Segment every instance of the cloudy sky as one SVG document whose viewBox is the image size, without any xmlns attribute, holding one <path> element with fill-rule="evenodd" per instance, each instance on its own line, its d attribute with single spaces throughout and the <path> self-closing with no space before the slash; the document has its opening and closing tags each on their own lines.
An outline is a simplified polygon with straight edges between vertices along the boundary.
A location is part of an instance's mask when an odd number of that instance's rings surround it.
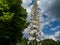
<svg viewBox="0 0 60 45">
<path fill-rule="evenodd" d="M 48 39 L 49 38 L 54 40 L 58 40 L 56 39 L 60 40 L 60 0 L 39 0 L 37 1 L 38 5 L 38 6 L 41 10 L 41 15 L 40 13 L 41 19 L 41 34 L 43 38 L 44 39 Z M 31 13 L 30 13 L 32 5 L 33 5 L 34 0 L 23 0 L 22 6 L 25 8 L 28 14 L 27 15 L 27 20 L 29 23 L 29 17 Z M 25 32 L 25 36 L 27 36 L 26 31 L 27 33 L 28 29 L 27 27 L 24 32 Z"/>
</svg>

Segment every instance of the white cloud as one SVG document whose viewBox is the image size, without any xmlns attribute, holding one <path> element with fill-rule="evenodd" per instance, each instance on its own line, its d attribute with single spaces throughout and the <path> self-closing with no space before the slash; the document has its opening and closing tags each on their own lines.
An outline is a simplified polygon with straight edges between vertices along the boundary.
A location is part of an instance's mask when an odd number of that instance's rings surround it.
<svg viewBox="0 0 60 45">
<path fill-rule="evenodd" d="M 56 36 L 54 37 L 58 40 L 60 40 L 60 31 L 57 31 L 54 36 Z"/>
<path fill-rule="evenodd" d="M 57 41 L 57 37 L 56 39 L 55 34 L 53 35 L 45 35 L 42 31 L 41 34 L 40 38 L 41 40 L 48 39 L 52 39 L 56 41 Z"/>
<path fill-rule="evenodd" d="M 50 29 L 54 31 L 57 30 L 60 28 L 60 26 L 58 26 L 54 28 L 52 28 Z"/>
<path fill-rule="evenodd" d="M 39 7 L 43 10 L 45 11 L 51 7 L 54 2 L 54 0 L 40 0 Z"/>
<path fill-rule="evenodd" d="M 23 1 L 22 5 L 24 8 L 28 8 L 28 6 L 31 2 L 33 0 L 21 0 Z"/>
<path fill-rule="evenodd" d="M 45 37 L 42 39 L 51 39 L 56 40 L 54 41 L 60 40 L 60 31 L 57 31 L 57 33 L 56 31 L 54 35 L 42 35 Z"/>
<path fill-rule="evenodd" d="M 45 12 L 43 13 L 47 13 L 45 14 L 50 17 L 51 16 L 53 16 L 55 18 L 60 18 L 60 12 L 59 14 L 60 10 L 60 2 L 59 4 L 60 0 L 40 0 L 40 2 L 39 7 Z"/>
<path fill-rule="evenodd" d="M 45 39 L 52 39 L 56 41 L 55 37 L 53 36 L 55 35 L 45 35 Z"/>
<path fill-rule="evenodd" d="M 55 33 L 55 37 L 59 37 L 60 35 L 60 31 L 58 31 Z"/>
</svg>

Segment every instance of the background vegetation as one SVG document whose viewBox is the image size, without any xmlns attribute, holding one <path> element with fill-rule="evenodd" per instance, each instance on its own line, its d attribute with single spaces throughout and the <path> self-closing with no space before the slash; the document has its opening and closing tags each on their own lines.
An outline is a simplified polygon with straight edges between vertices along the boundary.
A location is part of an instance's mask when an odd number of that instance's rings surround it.
<svg viewBox="0 0 60 45">
<path fill-rule="evenodd" d="M 60 45 L 60 41 L 56 40 L 58 41 L 55 41 L 51 39 L 46 39 L 41 41 L 42 45 Z M 20 44 L 22 45 L 26 45 L 26 40 L 22 40 Z"/>
</svg>

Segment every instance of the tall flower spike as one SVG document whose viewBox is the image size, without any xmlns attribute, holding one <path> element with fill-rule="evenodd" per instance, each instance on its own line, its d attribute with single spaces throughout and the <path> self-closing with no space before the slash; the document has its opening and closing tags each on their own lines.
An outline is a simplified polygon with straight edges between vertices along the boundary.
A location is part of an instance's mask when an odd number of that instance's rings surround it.
<svg viewBox="0 0 60 45">
<path fill-rule="evenodd" d="M 40 41 L 41 41 L 38 37 L 37 39 L 38 35 L 41 35 L 41 33 L 39 29 L 40 29 L 40 16 L 38 11 L 38 7 L 37 0 L 34 0 L 33 7 L 32 5 L 31 13 L 30 17 L 31 17 L 29 26 L 30 26 L 29 32 L 29 36 L 28 41 L 30 45 L 41 45 Z"/>
</svg>

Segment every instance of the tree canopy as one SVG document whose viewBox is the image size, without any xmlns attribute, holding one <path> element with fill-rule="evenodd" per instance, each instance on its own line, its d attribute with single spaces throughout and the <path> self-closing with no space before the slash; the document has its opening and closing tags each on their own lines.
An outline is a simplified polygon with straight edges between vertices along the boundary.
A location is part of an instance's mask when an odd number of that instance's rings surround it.
<svg viewBox="0 0 60 45">
<path fill-rule="evenodd" d="M 28 23 L 26 21 L 27 13 L 25 9 L 21 6 L 22 0 L 0 0 L 0 40 L 9 40 L 9 41 L 14 43 L 21 40 L 22 35 L 22 31 L 26 28 Z"/>
</svg>

